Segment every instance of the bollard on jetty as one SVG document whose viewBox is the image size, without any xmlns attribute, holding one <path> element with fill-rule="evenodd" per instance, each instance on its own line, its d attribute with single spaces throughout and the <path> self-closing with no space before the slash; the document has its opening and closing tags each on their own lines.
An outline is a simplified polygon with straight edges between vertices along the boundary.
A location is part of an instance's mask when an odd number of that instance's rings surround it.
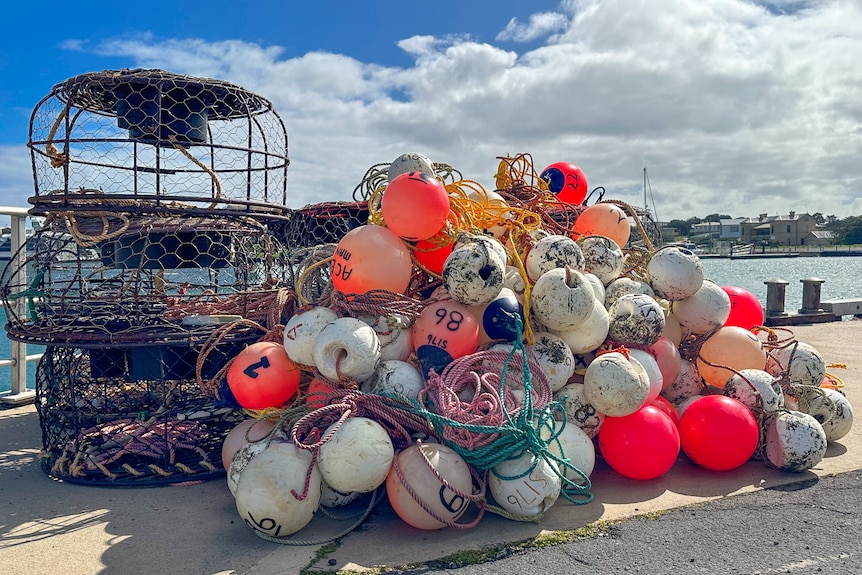
<svg viewBox="0 0 862 575">
<path fill-rule="evenodd" d="M 803 286 L 802 299 L 802 307 L 798 310 L 800 314 L 809 314 L 821 312 L 820 304 L 821 292 L 821 286 L 826 280 L 814 277 L 799 279 Z"/>
<path fill-rule="evenodd" d="M 781 279 L 770 279 L 763 282 L 767 287 L 767 291 L 766 308 L 765 313 L 767 317 L 772 316 L 781 316 L 786 315 L 785 310 L 785 298 L 786 288 L 789 282 Z"/>
</svg>

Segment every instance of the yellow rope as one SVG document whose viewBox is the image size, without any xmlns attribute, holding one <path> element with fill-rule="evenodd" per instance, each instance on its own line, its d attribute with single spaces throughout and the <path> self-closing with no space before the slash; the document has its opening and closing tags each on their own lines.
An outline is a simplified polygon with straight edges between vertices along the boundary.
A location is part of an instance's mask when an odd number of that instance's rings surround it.
<svg viewBox="0 0 862 575">
<path fill-rule="evenodd" d="M 216 190 L 215 200 L 222 199 L 222 186 L 215 172 L 195 157 L 183 146 L 178 142 L 176 136 L 172 135 L 168 138 L 174 148 L 181 152 L 184 156 L 208 174 L 211 178 Z M 214 209 L 218 204 L 217 200 L 210 204 L 209 209 Z"/>
</svg>

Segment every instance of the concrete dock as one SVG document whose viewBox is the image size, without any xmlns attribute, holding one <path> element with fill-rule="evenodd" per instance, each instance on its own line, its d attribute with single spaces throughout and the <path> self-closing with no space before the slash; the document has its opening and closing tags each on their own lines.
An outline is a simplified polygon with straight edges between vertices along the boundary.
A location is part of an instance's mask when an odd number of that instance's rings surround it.
<svg viewBox="0 0 862 575">
<path fill-rule="evenodd" d="M 400 521 L 384 499 L 361 526 L 332 545 L 284 545 L 261 539 L 240 520 L 225 480 L 216 480 L 194 485 L 141 488 L 116 488 L 79 485 L 53 480 L 42 471 L 38 462 L 41 439 L 38 416 L 32 406 L 0 409 L 0 573 L 18 575 L 157 574 L 257 575 L 346 571 L 350 572 L 418 565 L 468 550 L 486 549 L 604 522 L 651 514 L 788 484 L 799 483 L 862 469 L 862 425 L 858 421 L 847 436 L 830 445 L 825 458 L 812 470 L 798 474 L 782 472 L 754 460 L 730 472 L 713 472 L 700 468 L 681 455 L 671 471 L 656 480 L 637 481 L 624 478 L 599 461 L 592 475 L 594 502 L 578 507 L 560 498 L 539 524 L 516 522 L 489 513 L 471 530 L 450 528 L 431 532 L 417 530 Z M 862 403 L 862 320 L 792 327 L 797 339 L 815 346 L 828 362 L 847 366 L 827 370 L 845 381 L 845 393 L 858 412 Z M 345 528 L 346 522 L 317 518 L 295 537 L 297 543 L 323 540 Z M 667 542 L 669 547 L 686 545 L 685 541 Z"/>
</svg>

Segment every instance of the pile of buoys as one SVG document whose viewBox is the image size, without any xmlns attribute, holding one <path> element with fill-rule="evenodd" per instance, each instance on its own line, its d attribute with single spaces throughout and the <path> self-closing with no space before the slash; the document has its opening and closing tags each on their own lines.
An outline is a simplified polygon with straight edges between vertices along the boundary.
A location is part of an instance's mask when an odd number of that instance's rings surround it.
<svg viewBox="0 0 862 575">
<path fill-rule="evenodd" d="M 581 168 L 565 162 L 553 163 L 537 175 L 524 157 L 503 159 L 494 193 L 466 180 L 445 182 L 435 174 L 435 164 L 420 154 L 405 154 L 390 164 L 388 178 L 369 200 L 370 222 L 343 235 L 327 263 L 332 287 L 322 301 L 306 302 L 284 325 L 280 340 L 254 343 L 232 360 L 222 389 L 251 415 L 225 440 L 224 463 L 240 517 L 260 535 L 281 539 L 301 531 L 320 510 L 386 497 L 401 520 L 416 528 L 471 527 L 488 510 L 516 520 L 537 521 L 562 497 L 577 505 L 590 502 L 590 478 L 598 452 L 613 470 L 633 480 L 651 480 L 669 471 L 682 454 L 699 466 L 721 473 L 754 460 L 795 473 L 815 466 L 825 454 L 827 443 L 841 439 L 852 426 L 853 409 L 816 349 L 790 335 L 763 326 L 763 309 L 753 295 L 735 286 L 720 286 L 706 278 L 699 257 L 687 249 L 632 243 L 631 228 L 639 216 L 620 202 L 599 201 L 587 207 L 587 180 Z"/>
</svg>

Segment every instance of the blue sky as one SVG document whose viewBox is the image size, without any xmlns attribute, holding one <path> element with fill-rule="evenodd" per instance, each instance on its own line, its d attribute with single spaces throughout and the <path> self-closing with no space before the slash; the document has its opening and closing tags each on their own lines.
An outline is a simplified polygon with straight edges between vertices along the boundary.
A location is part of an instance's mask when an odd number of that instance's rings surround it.
<svg viewBox="0 0 862 575">
<path fill-rule="evenodd" d="M 369 165 L 392 160 L 403 152 L 419 152 L 457 167 L 465 176 L 490 186 L 498 155 L 531 152 L 538 169 L 557 161 L 570 161 L 582 167 L 592 186 L 605 186 L 607 197 L 642 204 L 642 170 L 647 167 L 660 219 L 719 213 L 741 216 L 796 211 L 844 216 L 862 213 L 862 71 L 857 64 L 862 53 L 862 9 L 856 0 L 750 2 L 745 0 L 635 0 L 360 2 L 253 2 L 209 1 L 112 3 L 95 11 L 66 4 L 10 7 L 0 49 L 0 204 L 22 206 L 34 191 L 26 146 L 30 112 L 55 84 L 81 73 L 118 68 L 153 68 L 232 81 L 271 100 L 286 126 L 290 140 L 289 206 L 347 199 Z"/>
</svg>

